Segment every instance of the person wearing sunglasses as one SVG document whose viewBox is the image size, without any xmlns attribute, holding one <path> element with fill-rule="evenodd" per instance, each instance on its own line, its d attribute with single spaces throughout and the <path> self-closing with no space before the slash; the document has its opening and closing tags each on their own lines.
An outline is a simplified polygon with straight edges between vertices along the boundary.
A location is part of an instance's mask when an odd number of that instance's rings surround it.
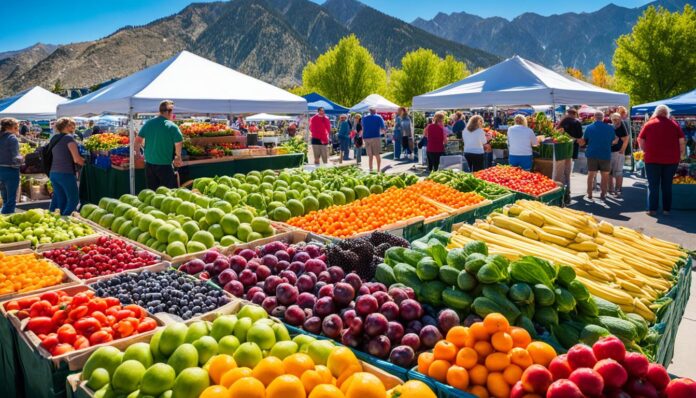
<svg viewBox="0 0 696 398">
<path fill-rule="evenodd" d="M 144 152 L 147 188 L 154 190 L 161 186 L 169 188 L 176 188 L 178 184 L 173 168 L 182 166 L 181 156 L 183 141 L 183 136 L 177 125 L 172 122 L 174 109 L 174 102 L 170 100 L 163 100 L 159 106 L 159 116 L 146 122 L 139 131 L 135 144 L 136 157 L 140 157 L 140 148 L 144 146 Z"/>
</svg>

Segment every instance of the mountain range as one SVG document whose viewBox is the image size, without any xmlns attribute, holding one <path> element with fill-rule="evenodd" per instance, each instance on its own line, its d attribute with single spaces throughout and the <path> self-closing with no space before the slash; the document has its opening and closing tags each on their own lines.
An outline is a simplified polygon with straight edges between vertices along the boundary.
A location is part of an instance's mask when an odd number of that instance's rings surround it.
<svg viewBox="0 0 696 398">
<path fill-rule="evenodd" d="M 484 51 L 441 38 L 396 18 L 387 15 L 354 0 L 329 0 L 322 5 L 306 0 L 233 0 L 227 2 L 193 3 L 178 13 L 141 26 L 126 26 L 101 39 L 58 46 L 54 51 L 40 51 L 43 45 L 35 45 L 32 49 L 11 54 L 0 61 L 0 96 L 9 95 L 36 85 L 51 89 L 58 83 L 62 88 L 84 88 L 127 75 L 162 61 L 183 50 L 187 50 L 281 87 L 291 87 L 301 83 L 301 74 L 305 65 L 349 34 L 355 34 L 381 65 L 398 65 L 405 54 L 420 47 L 432 49 L 441 56 L 452 54 L 471 68 L 486 67 L 498 62 L 500 58 Z"/>
<path fill-rule="evenodd" d="M 686 4 L 696 5 L 696 0 L 659 0 L 638 8 L 628 8 L 610 4 L 594 12 L 567 13 L 556 15 L 544 16 L 534 13 L 525 13 L 509 21 L 499 17 L 484 18 L 464 12 L 440 13 L 430 20 L 418 18 L 411 24 L 438 36 L 490 52 L 504 58 L 514 55 L 518 55 L 550 67 L 560 68 L 573 67 L 587 73 L 600 62 L 604 62 L 609 71 L 614 71 L 611 62 L 616 47 L 615 42 L 618 37 L 631 31 L 633 26 L 645 9 L 650 6 L 663 7 L 671 11 L 681 11 Z"/>
</svg>

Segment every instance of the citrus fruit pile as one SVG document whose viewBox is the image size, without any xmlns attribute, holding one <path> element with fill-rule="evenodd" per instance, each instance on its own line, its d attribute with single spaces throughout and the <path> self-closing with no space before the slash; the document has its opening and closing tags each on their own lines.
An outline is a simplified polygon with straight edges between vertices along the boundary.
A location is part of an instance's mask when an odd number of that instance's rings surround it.
<svg viewBox="0 0 696 398">
<path fill-rule="evenodd" d="M 530 195 L 539 196 L 557 187 L 554 181 L 547 177 L 539 173 L 535 173 L 529 172 L 517 167 L 499 165 L 494 167 L 488 168 L 474 173 L 474 177 L 490 182 L 495 183 L 516 191 L 525 193 Z"/>
<path fill-rule="evenodd" d="M 61 283 L 64 276 L 63 272 L 57 267 L 49 261 L 38 258 L 34 253 L 15 255 L 10 255 L 0 252 L 0 295 L 28 292 L 46 287 L 53 286 Z"/>
<path fill-rule="evenodd" d="M 482 196 L 474 192 L 461 192 L 451 187 L 433 181 L 425 180 L 406 188 L 407 191 L 411 191 L 453 208 L 458 209 L 474 205 L 479 203 L 485 199 Z"/>
<path fill-rule="evenodd" d="M 485 317 L 483 321 L 473 323 L 470 327 L 456 326 L 449 330 L 445 339 L 438 342 L 432 352 L 421 353 L 418 359 L 418 371 L 438 381 L 480 397 L 509 397 L 513 386 L 520 380 L 525 369 L 535 364 L 547 366 L 557 355 L 554 349 L 546 343 L 532 340 L 528 332 L 522 328 L 511 326 L 505 317 L 498 313 L 491 313 Z"/>
<path fill-rule="evenodd" d="M 431 217 L 443 212 L 435 205 L 426 201 L 418 194 L 403 189 L 391 188 L 381 194 L 374 194 L 344 206 L 336 206 L 310 213 L 301 217 L 295 217 L 288 220 L 288 224 L 315 233 L 343 238 L 352 236 L 359 233 L 374 230 L 386 225 L 420 216 Z"/>
</svg>

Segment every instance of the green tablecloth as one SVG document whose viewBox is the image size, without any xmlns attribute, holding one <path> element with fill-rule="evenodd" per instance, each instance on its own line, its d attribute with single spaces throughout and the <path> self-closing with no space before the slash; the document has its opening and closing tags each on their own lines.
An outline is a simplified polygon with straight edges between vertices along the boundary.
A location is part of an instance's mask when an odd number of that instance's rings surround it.
<svg viewBox="0 0 696 398">
<path fill-rule="evenodd" d="M 303 154 L 289 154 L 264 157 L 255 157 L 211 163 L 188 165 L 179 169 L 180 180 L 182 184 L 193 179 L 203 177 L 211 177 L 225 175 L 231 175 L 235 173 L 247 173 L 253 170 L 278 169 L 301 167 L 303 163 Z M 104 169 L 98 168 L 93 165 L 85 165 L 81 174 L 80 189 L 80 198 L 83 203 L 97 203 L 103 197 L 112 197 L 117 198 L 122 195 L 129 192 L 129 170 Z M 137 169 L 136 174 L 136 193 L 146 187 L 144 169 Z"/>
</svg>

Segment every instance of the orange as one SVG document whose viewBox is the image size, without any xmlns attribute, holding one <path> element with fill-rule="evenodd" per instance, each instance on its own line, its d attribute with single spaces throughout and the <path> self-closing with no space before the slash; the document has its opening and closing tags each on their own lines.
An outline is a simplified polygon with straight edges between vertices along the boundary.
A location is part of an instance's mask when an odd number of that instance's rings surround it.
<svg viewBox="0 0 696 398">
<path fill-rule="evenodd" d="M 511 386 L 521 379 L 523 371 L 519 366 L 512 364 L 504 369 L 503 373 L 503 377 L 507 384 L 511 385 Z"/>
<path fill-rule="evenodd" d="M 496 313 L 491 313 L 486 316 L 483 321 L 484 326 L 488 334 L 493 334 L 497 332 L 507 332 L 510 326 L 508 320 L 502 314 Z"/>
<path fill-rule="evenodd" d="M 294 375 L 286 374 L 287 375 L 282 375 L 273 380 L 266 388 L 266 398 L 306 398 L 306 395 L 304 387 L 300 379 Z"/>
<path fill-rule="evenodd" d="M 546 343 L 538 341 L 534 341 L 528 345 L 526 349 L 529 353 L 534 363 L 547 367 L 551 360 L 557 356 L 557 354 L 553 347 Z"/>
<path fill-rule="evenodd" d="M 508 397 L 510 394 L 510 386 L 506 382 L 502 374 L 497 372 L 493 372 L 488 375 L 486 386 L 490 394 L 495 397 Z"/>
<path fill-rule="evenodd" d="M 433 355 L 436 360 L 440 359 L 445 360 L 450 362 L 454 362 L 457 354 L 457 346 L 451 342 L 446 340 L 442 340 L 437 342 L 433 350 Z"/>
<path fill-rule="evenodd" d="M 489 334 L 482 322 L 475 322 L 469 327 L 469 331 L 476 341 L 485 341 L 489 340 Z"/>
<path fill-rule="evenodd" d="M 328 384 L 332 384 L 333 375 L 331 373 L 327 367 L 323 365 L 316 365 L 315 367 L 315 371 L 319 373 L 323 379 L 323 383 Z"/>
<path fill-rule="evenodd" d="M 282 362 L 286 373 L 296 376 L 298 378 L 307 370 L 313 370 L 315 365 L 313 361 L 309 355 L 302 353 L 296 353 L 288 356 Z"/>
<path fill-rule="evenodd" d="M 300 379 L 301 380 L 307 394 L 308 394 L 317 386 L 321 384 L 325 384 L 326 383 L 323 378 L 321 374 L 315 370 L 306 370 L 302 375 Z"/>
<path fill-rule="evenodd" d="M 491 344 L 487 341 L 477 341 L 474 346 L 474 350 L 477 352 L 479 360 L 483 360 L 490 354 L 494 352 L 494 350 Z"/>
<path fill-rule="evenodd" d="M 429 376 L 441 382 L 446 383 L 446 378 L 447 372 L 450 366 L 449 362 L 445 360 L 434 360 L 431 364 L 428 370 L 428 376 Z"/>
<path fill-rule="evenodd" d="M 210 359 L 208 363 L 208 370 L 210 377 L 215 384 L 219 384 L 221 377 L 229 370 L 237 367 L 235 361 L 232 356 L 224 354 L 219 354 Z"/>
<path fill-rule="evenodd" d="M 468 347 L 463 347 L 465 348 L 460 349 L 456 357 L 456 362 L 455 360 L 456 365 L 460 366 L 466 369 L 470 369 L 476 365 L 478 361 L 478 356 L 477 352 L 473 349 Z"/>
<path fill-rule="evenodd" d="M 211 386 L 205 389 L 198 398 L 231 398 L 230 392 L 224 386 L 218 385 L 214 385 L 216 386 Z"/>
<path fill-rule="evenodd" d="M 322 384 L 317 386 L 316 386 L 308 396 L 307 398 L 343 398 L 344 396 L 340 389 L 333 385 L 327 384 Z"/>
<path fill-rule="evenodd" d="M 485 360 L 485 364 L 486 368 L 490 371 L 501 371 L 505 369 L 510 364 L 510 360 L 507 354 L 499 352 L 495 352 L 487 356 Z"/>
<path fill-rule="evenodd" d="M 511 326 L 509 332 L 508 332 L 511 336 L 513 340 L 514 347 L 526 348 L 529 343 L 531 343 L 532 339 L 528 331 L 520 327 Z"/>
<path fill-rule="evenodd" d="M 466 346 L 466 343 L 470 336 L 469 329 L 465 327 L 461 326 L 454 326 L 448 331 L 446 336 L 446 340 L 454 344 L 460 348 Z"/>
<path fill-rule="evenodd" d="M 477 364 L 473 368 L 469 370 L 469 376 L 471 384 L 481 385 L 485 385 L 487 380 L 488 373 L 488 369 L 483 365 Z"/>
<path fill-rule="evenodd" d="M 229 388 L 230 396 L 236 398 L 264 398 L 266 397 L 264 385 L 258 380 L 252 377 L 243 377 L 238 380 Z"/>
<path fill-rule="evenodd" d="M 510 351 L 513 347 L 514 342 L 512 337 L 508 333 L 504 332 L 497 332 L 492 335 L 491 340 L 492 345 L 495 350 L 506 353 Z"/>
<path fill-rule="evenodd" d="M 326 365 L 334 377 L 338 378 L 346 369 L 359 365 L 359 361 L 353 352 L 353 351 L 346 347 L 337 347 L 331 351 L 328 357 Z"/>
<path fill-rule="evenodd" d="M 419 355 L 418 360 L 418 371 L 422 374 L 427 375 L 428 374 L 428 370 L 431 364 L 434 360 L 433 354 L 429 352 L 424 352 Z"/>
<path fill-rule="evenodd" d="M 238 380 L 244 377 L 252 377 L 252 369 L 245 367 L 238 367 L 240 368 L 229 369 L 221 378 L 219 384 L 224 386 L 228 388 Z"/>
<path fill-rule="evenodd" d="M 523 348 L 518 347 L 514 347 L 509 353 L 511 363 L 516 365 L 523 369 L 525 369 L 530 366 L 534 363 L 531 356 L 527 350 Z"/>
<path fill-rule="evenodd" d="M 340 388 L 346 398 L 384 398 L 386 395 L 386 390 L 383 384 L 378 377 L 370 373 L 362 372 L 356 372 L 347 379 Z"/>
<path fill-rule="evenodd" d="M 446 380 L 449 385 L 459 389 L 465 391 L 469 384 L 469 376 L 467 370 L 464 368 L 456 365 L 452 365 L 448 370 L 446 376 Z"/>
<path fill-rule="evenodd" d="M 487 389 L 484 387 L 479 385 L 475 385 L 471 387 L 470 387 L 467 392 L 479 398 L 489 398 L 489 394 Z"/>
<path fill-rule="evenodd" d="M 270 356 L 261 360 L 253 369 L 252 376 L 259 380 L 266 386 L 267 386 L 276 378 L 286 373 L 285 371 L 283 363 L 279 358 Z"/>
</svg>

